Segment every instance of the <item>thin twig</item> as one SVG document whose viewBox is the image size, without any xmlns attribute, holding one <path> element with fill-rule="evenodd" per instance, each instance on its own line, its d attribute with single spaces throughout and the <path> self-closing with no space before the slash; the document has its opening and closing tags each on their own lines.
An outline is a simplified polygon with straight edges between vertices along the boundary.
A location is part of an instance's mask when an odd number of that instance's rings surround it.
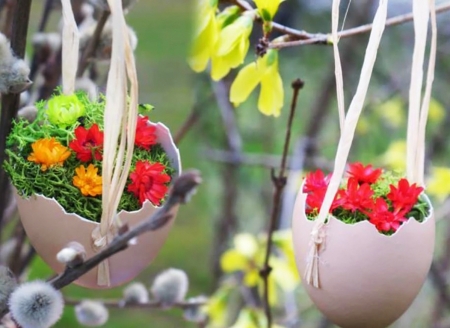
<svg viewBox="0 0 450 328">
<path fill-rule="evenodd" d="M 296 108 L 299 91 L 303 88 L 304 82 L 297 78 L 292 84 L 293 94 L 286 132 L 285 140 L 281 163 L 281 167 L 278 176 L 275 176 L 274 170 L 271 171 L 272 180 L 275 189 L 273 199 L 273 206 L 269 226 L 267 237 L 267 245 L 263 267 L 260 271 L 260 276 L 262 277 L 264 286 L 264 296 L 263 298 L 265 314 L 267 318 L 267 327 L 272 328 L 272 315 L 269 300 L 269 284 L 268 279 L 272 269 L 269 262 L 272 249 L 272 238 L 274 231 L 277 226 L 277 220 L 279 216 L 281 201 L 283 189 L 286 184 L 286 178 L 285 174 L 286 170 L 287 156 L 291 134 L 291 129 Z"/>
<path fill-rule="evenodd" d="M 19 108 L 20 98 L 20 94 L 8 94 L 2 96 L 1 103 L 0 126 L 0 190 L 5 191 L 9 188 L 9 182 L 5 171 L 1 168 L 6 157 L 5 153 L 6 143 L 6 139 L 11 130 L 12 121 L 15 117 Z M 17 57 L 24 58 L 28 26 L 31 4 L 31 0 L 17 0 L 12 20 L 11 47 Z M 9 193 L 3 191 L 0 196 L 0 226 L 4 215 L 4 210 L 8 201 Z"/>
<path fill-rule="evenodd" d="M 93 56 L 99 43 L 100 38 L 106 23 L 111 13 L 107 10 L 104 10 L 101 15 L 97 23 L 96 28 L 85 49 L 81 57 L 79 64 L 77 73 L 77 77 L 81 77 L 86 69 L 89 63 L 89 61 Z"/>
<path fill-rule="evenodd" d="M 289 36 L 292 41 L 272 43 L 269 47 L 278 49 L 283 48 L 311 44 L 329 44 L 329 34 L 319 33 L 310 33 L 305 31 L 292 28 L 273 22 L 271 28 Z M 372 28 L 372 24 L 366 24 L 338 32 L 338 36 L 341 38 L 345 38 L 360 34 L 362 34 L 370 32 Z M 398 25 L 413 20 L 413 12 L 400 15 L 387 19 L 385 27 Z M 253 10 L 253 7 L 247 2 L 243 0 L 225 0 L 225 2 L 230 2 L 240 7 L 243 11 Z M 450 10 L 450 2 L 449 2 L 436 6 L 436 15 Z"/>
<path fill-rule="evenodd" d="M 128 308 L 141 309 L 148 309 L 167 308 L 167 306 L 160 303 L 156 301 L 151 301 L 147 303 L 125 303 L 125 301 L 121 299 L 107 299 L 105 300 L 97 300 L 105 306 L 109 308 L 124 309 Z M 205 301 L 198 301 L 194 302 L 186 301 L 178 302 L 170 306 L 173 308 L 185 309 L 190 308 L 196 306 L 201 306 L 205 305 Z M 70 306 L 76 306 L 84 300 L 82 299 L 76 299 L 65 297 L 64 300 L 64 304 Z"/>
<path fill-rule="evenodd" d="M 50 282 L 57 290 L 63 288 L 94 268 L 104 260 L 117 253 L 127 248 L 130 240 L 146 232 L 157 230 L 164 226 L 173 216 L 172 210 L 175 206 L 186 202 L 192 192 L 201 182 L 201 177 L 198 171 L 192 170 L 184 173 L 174 181 L 172 188 L 166 201 L 163 206 L 159 209 L 150 217 L 124 233 L 115 237 L 111 243 L 104 249 L 78 266 L 68 268 L 62 273 Z"/>
<path fill-rule="evenodd" d="M 207 103 L 211 101 L 212 99 L 212 94 L 201 102 L 196 102 L 192 108 L 190 113 L 183 123 L 182 125 L 177 132 L 174 137 L 174 141 L 177 146 L 185 136 L 199 120 L 201 111 L 203 107 L 207 105 Z"/>
<path fill-rule="evenodd" d="M 264 168 L 276 169 L 280 168 L 281 157 L 282 156 L 262 153 L 263 154 L 246 153 L 242 152 L 237 155 L 231 151 L 207 147 L 200 153 L 207 159 L 218 162 L 237 165 L 258 166 Z M 331 171 L 333 167 L 333 163 L 325 158 L 317 156 L 309 156 L 305 160 L 306 164 L 300 163 L 296 164 L 288 163 L 287 168 L 291 170 L 298 170 L 303 167 L 314 168 L 318 168 L 325 171 Z M 287 156 L 287 161 L 291 162 L 293 158 L 291 156 Z"/>
<path fill-rule="evenodd" d="M 298 46 L 312 44 L 331 44 L 329 41 L 329 34 L 311 34 L 301 31 L 296 31 L 299 33 L 297 35 L 292 33 L 292 29 L 286 30 L 288 35 L 293 39 L 297 38 L 298 40 L 283 42 L 271 43 L 270 48 L 280 49 L 282 48 Z M 372 24 L 367 24 L 359 26 L 338 32 L 338 38 L 346 38 L 361 34 L 367 33 L 372 30 Z M 393 17 L 386 20 L 385 26 L 388 27 L 402 24 L 413 20 L 413 12 L 404 14 Z M 436 7 L 436 15 L 450 10 L 450 2 L 448 2 Z"/>
</svg>

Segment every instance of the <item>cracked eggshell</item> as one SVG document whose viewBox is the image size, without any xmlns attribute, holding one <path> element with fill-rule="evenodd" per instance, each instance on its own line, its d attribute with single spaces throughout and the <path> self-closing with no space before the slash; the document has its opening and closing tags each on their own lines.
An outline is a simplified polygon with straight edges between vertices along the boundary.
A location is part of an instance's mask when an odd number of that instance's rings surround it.
<svg viewBox="0 0 450 328">
<path fill-rule="evenodd" d="M 319 250 L 319 273 L 320 289 L 307 284 L 304 278 L 310 246 L 311 232 L 316 222 L 308 220 L 305 214 L 306 194 L 302 193 L 302 186 L 296 200 L 292 221 L 294 248 L 297 267 L 302 278 L 302 283 L 308 294 L 317 307 L 327 318 L 340 327 L 349 328 L 385 328 L 399 318 L 409 307 L 419 292 L 425 280 L 432 261 L 435 238 L 435 222 L 432 206 L 430 216 L 422 223 L 412 219 L 404 223 L 394 235 L 386 236 L 379 233 L 373 225 L 366 221 L 351 225 L 346 224 L 332 217 L 325 226 L 326 237 L 324 246 Z"/>
<path fill-rule="evenodd" d="M 79 215 L 66 213 L 58 202 L 42 195 L 34 195 L 26 199 L 19 196 L 16 191 L 15 195 L 21 220 L 32 245 L 45 262 L 57 273 L 61 273 L 65 266 L 57 261 L 56 254 L 70 242 L 75 241 L 85 246 L 87 258 L 92 257 L 95 253 L 92 244 L 91 232 L 100 224 L 81 217 Z M 87 288 L 98 289 L 110 288 L 124 284 L 133 279 L 153 261 L 164 243 L 168 235 L 174 220 L 174 218 L 163 227 L 156 231 L 148 232 L 138 237 L 137 244 L 133 245 L 109 258 L 111 286 L 98 286 L 97 281 L 97 269 L 92 269 L 73 283 Z M 176 170 L 175 177 L 181 173 L 181 165 L 179 152 L 172 139 L 169 129 L 161 123 L 150 123 L 156 127 L 157 142 L 161 144 L 170 158 L 173 166 Z M 121 211 L 118 215 L 121 221 L 132 227 L 153 214 L 157 208 L 147 201 L 140 210 L 132 212 Z M 176 214 L 178 208 L 174 208 L 172 213 Z"/>
</svg>

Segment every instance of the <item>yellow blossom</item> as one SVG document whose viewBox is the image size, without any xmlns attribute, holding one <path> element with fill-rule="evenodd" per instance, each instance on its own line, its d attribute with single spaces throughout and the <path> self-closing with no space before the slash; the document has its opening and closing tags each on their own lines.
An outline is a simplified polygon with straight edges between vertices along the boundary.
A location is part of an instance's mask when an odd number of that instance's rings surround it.
<svg viewBox="0 0 450 328">
<path fill-rule="evenodd" d="M 258 12 L 261 17 L 264 21 L 272 21 L 274 17 L 278 10 L 279 5 L 285 0 L 253 0 L 256 5 L 258 9 Z"/>
<path fill-rule="evenodd" d="M 196 72 L 204 71 L 213 52 L 218 36 L 218 30 L 216 18 L 217 4 L 217 0 L 197 0 L 196 16 L 195 21 L 196 25 L 192 50 L 188 61 L 192 69 Z"/>
<path fill-rule="evenodd" d="M 384 166 L 386 166 L 392 170 L 402 172 L 406 170 L 405 159 L 406 161 L 406 142 L 403 140 L 392 141 L 385 153 L 381 156 L 381 160 Z"/>
<path fill-rule="evenodd" d="M 216 81 L 221 79 L 229 73 L 230 69 L 234 68 L 242 64 L 248 51 L 249 45 L 249 37 L 253 27 L 254 13 L 245 13 L 230 24 L 225 26 L 220 32 L 215 48 L 214 53 L 211 58 L 211 78 Z"/>
<path fill-rule="evenodd" d="M 434 124 L 442 122 L 446 114 L 445 115 L 445 110 L 442 104 L 435 99 L 431 97 L 429 108 L 428 118 L 430 122 L 430 123 Z"/>
<path fill-rule="evenodd" d="M 431 176 L 428 181 L 426 190 L 427 194 L 432 195 L 442 201 L 450 195 L 450 184 L 447 182 L 450 181 L 450 168 L 446 167 L 433 167 L 431 171 Z"/>
<path fill-rule="evenodd" d="M 230 100 L 236 107 L 246 100 L 259 83 L 261 87 L 258 104 L 258 108 L 263 114 L 268 115 L 279 116 L 284 102 L 284 92 L 281 78 L 278 69 L 278 50 L 270 49 L 262 58 L 258 58 L 256 62 L 253 62 L 241 69 L 231 87 L 230 94 Z"/>
<path fill-rule="evenodd" d="M 60 143 L 54 138 L 44 138 L 38 140 L 31 145 L 33 152 L 27 157 L 28 161 L 34 162 L 37 164 L 41 164 L 41 170 L 44 171 L 56 165 L 62 165 L 64 162 L 71 154 L 67 147 L 64 146 Z"/>
<path fill-rule="evenodd" d="M 404 107 L 405 105 L 403 99 L 397 96 L 391 99 L 378 106 L 376 110 L 379 116 L 383 119 L 390 125 L 397 128 L 404 124 L 406 118 L 405 113 Z"/>
<path fill-rule="evenodd" d="M 73 178 L 73 185 L 79 188 L 83 196 L 96 196 L 102 194 L 102 180 L 101 176 L 97 175 L 98 169 L 91 163 L 87 168 L 87 171 L 83 164 L 75 169 L 76 174 Z"/>
</svg>

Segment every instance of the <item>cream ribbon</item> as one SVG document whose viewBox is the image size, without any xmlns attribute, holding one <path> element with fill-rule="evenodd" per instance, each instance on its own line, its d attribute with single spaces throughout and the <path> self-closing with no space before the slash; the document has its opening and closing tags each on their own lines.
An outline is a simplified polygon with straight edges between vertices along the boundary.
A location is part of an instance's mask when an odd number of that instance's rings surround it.
<svg viewBox="0 0 450 328">
<path fill-rule="evenodd" d="M 434 73 L 437 38 L 437 30 L 434 0 L 429 0 L 428 4 L 422 0 L 413 0 L 413 5 L 415 40 L 411 78 L 407 144 L 407 176 L 410 181 L 423 185 L 425 144 L 425 131 Z M 343 176 L 355 129 L 363 106 L 382 34 L 386 23 L 387 7 L 387 0 L 380 0 L 379 6 L 376 13 L 356 93 L 351 103 L 345 119 L 344 127 L 339 142 L 335 162 L 335 168 L 318 217 L 312 231 L 310 247 L 305 274 L 305 281 L 317 288 L 320 288 L 319 271 L 319 253 L 326 239 L 325 228 L 330 207 L 338 189 Z M 422 71 L 427 34 L 428 19 L 431 12 L 432 32 L 431 45 L 426 87 L 420 110 L 420 100 L 423 76 Z M 335 61 L 339 61 L 337 42 L 337 23 L 339 15 L 339 0 L 333 0 L 332 35 L 334 43 Z M 338 87 L 343 85 L 341 68 L 340 63 L 336 62 L 336 81 Z M 340 93 L 338 89 L 338 106 L 343 106 L 343 101 L 339 101 Z M 339 113 L 343 112 L 344 108 L 339 108 Z"/>
<path fill-rule="evenodd" d="M 407 138 L 407 176 L 410 181 L 418 184 L 424 186 L 425 143 L 425 134 L 432 87 L 434 76 L 437 42 L 437 26 L 434 0 L 425 1 L 421 0 L 413 0 L 413 6 L 415 41 L 412 64 L 411 77 L 411 81 L 409 93 L 409 108 Z M 422 99 L 423 74 L 423 70 L 428 28 L 428 21 L 431 13 L 431 43 L 426 84 L 424 94 Z"/>
<path fill-rule="evenodd" d="M 70 0 L 61 0 L 63 17 L 62 46 L 62 89 L 63 93 L 69 95 L 73 93 L 75 89 L 75 83 L 77 67 L 74 63 L 78 63 L 79 49 L 79 35 L 77 25 L 74 16 Z"/>
<path fill-rule="evenodd" d="M 115 234 L 116 226 L 119 224 L 116 213 L 130 169 L 133 153 L 138 110 L 138 84 L 134 56 L 130 44 L 129 35 L 124 16 L 121 0 L 108 0 L 111 12 L 113 41 L 110 68 L 107 81 L 106 102 L 104 117 L 104 143 L 102 167 L 103 190 L 102 197 L 102 215 L 99 227 L 93 231 L 94 245 L 101 248 L 106 246 Z M 110 274 L 108 260 L 104 260 L 99 266 L 98 273 L 98 285 L 110 285 Z M 130 99 L 127 103 L 127 76 L 130 81 Z"/>
<path fill-rule="evenodd" d="M 110 68 L 108 74 L 104 115 L 104 141 L 102 167 L 102 213 L 100 225 L 92 231 L 93 247 L 95 251 L 99 251 L 110 243 L 116 234 L 119 221 L 116 212 L 125 186 L 132 160 L 138 111 L 138 85 L 135 61 L 133 51 L 130 43 L 128 30 L 125 20 L 121 0 L 107 0 L 111 11 L 112 29 L 112 50 Z M 63 47 L 63 87 L 64 93 L 73 93 L 77 68 L 79 46 L 78 42 L 77 29 L 69 0 L 61 0 L 64 14 Z M 98 286 L 110 286 L 110 280 L 109 261 L 105 260 L 98 266 L 97 282 Z M 130 99 L 127 101 L 128 89 L 128 78 L 130 86 Z"/>
</svg>

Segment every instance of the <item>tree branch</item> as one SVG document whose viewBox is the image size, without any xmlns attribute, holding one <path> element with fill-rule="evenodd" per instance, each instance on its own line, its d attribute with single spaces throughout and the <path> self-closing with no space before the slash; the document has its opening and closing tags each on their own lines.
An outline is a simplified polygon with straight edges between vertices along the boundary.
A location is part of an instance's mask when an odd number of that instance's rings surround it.
<svg viewBox="0 0 450 328">
<path fill-rule="evenodd" d="M 173 216 L 170 211 L 174 206 L 187 202 L 191 194 L 194 190 L 201 182 L 201 177 L 198 171 L 192 170 L 184 173 L 174 181 L 172 188 L 166 201 L 163 206 L 156 211 L 153 215 L 131 229 L 115 237 L 111 243 L 104 249 L 78 266 L 68 268 L 61 274 L 49 282 L 57 289 L 61 289 L 74 281 L 90 270 L 94 268 L 104 260 L 121 251 L 126 249 L 130 240 L 146 232 L 157 230 L 166 224 Z"/>
<path fill-rule="evenodd" d="M 272 24 L 272 28 L 277 31 L 287 35 L 289 37 L 289 41 L 283 42 L 271 43 L 270 48 L 280 49 L 282 48 L 313 44 L 330 44 L 329 39 L 330 34 L 318 33 L 310 33 L 306 31 L 292 28 L 273 22 Z M 372 23 L 363 25 L 338 32 L 338 36 L 341 38 L 345 38 L 360 34 L 362 34 L 370 32 L 372 28 Z M 385 27 L 398 25 L 413 20 L 413 12 L 400 15 L 387 19 Z M 245 11 L 254 10 L 254 8 L 247 2 L 243 0 L 221 0 L 224 2 L 230 2 L 238 6 Z M 436 15 L 450 10 L 450 2 L 449 2 L 436 6 Z M 258 22 L 262 22 L 261 18 L 257 18 Z"/>
<path fill-rule="evenodd" d="M 151 301 L 147 303 L 127 303 L 122 299 L 111 299 L 107 300 L 97 300 L 105 306 L 109 308 L 123 309 L 127 308 L 142 309 L 166 309 L 168 305 L 164 305 L 159 302 L 155 301 Z M 205 305 L 205 302 L 196 301 L 198 302 L 182 301 L 184 302 L 178 302 L 170 306 L 176 308 L 185 309 L 190 308 L 196 306 L 201 306 Z M 76 306 L 84 300 L 82 299 L 76 299 L 64 297 L 64 304 L 70 306 Z"/>
<path fill-rule="evenodd" d="M 81 77 L 83 74 L 89 63 L 89 61 L 93 56 L 99 43 L 99 41 L 105 25 L 111 13 L 107 10 L 104 10 L 101 15 L 97 23 L 96 28 L 85 49 L 80 60 L 77 73 L 77 77 Z"/>
<path fill-rule="evenodd" d="M 5 171 L 3 170 L 2 166 L 6 156 L 5 152 L 6 144 L 6 140 L 11 130 L 11 124 L 17 113 L 20 101 L 20 94 L 7 94 L 2 96 L 1 103 L 0 126 L 0 190 L 4 191 L 8 190 L 9 181 Z M 24 58 L 29 19 L 31 4 L 31 0 L 17 0 L 17 2 L 13 12 L 12 22 L 11 43 L 11 47 L 17 57 Z M 4 213 L 9 195 L 7 192 L 3 192 L 0 196 L 0 226 L 3 219 Z"/>
<path fill-rule="evenodd" d="M 263 300 L 265 313 L 267 318 L 267 327 L 272 328 L 272 315 L 269 300 L 269 284 L 268 279 L 272 269 L 270 266 L 269 261 L 272 249 L 272 236 L 277 225 L 280 209 L 282 194 L 286 181 L 285 171 L 286 171 L 287 156 L 291 134 L 291 129 L 296 108 L 298 96 L 301 89 L 303 88 L 304 82 L 298 79 L 292 83 L 293 93 L 289 117 L 286 132 L 284 147 L 281 162 L 281 167 L 278 176 L 275 177 L 274 170 L 271 171 L 272 179 L 275 189 L 273 199 L 273 205 L 267 237 L 267 245 L 263 267 L 260 271 L 260 275 L 263 280 L 264 288 L 264 296 Z"/>
<path fill-rule="evenodd" d="M 287 33 L 293 41 L 271 43 L 270 48 L 280 49 L 282 48 L 298 46 L 310 44 L 332 44 L 329 41 L 330 34 L 312 34 L 301 31 L 297 31 L 297 34 Z M 369 33 L 372 29 L 372 24 L 366 24 L 338 32 L 338 38 L 347 38 L 360 34 Z M 385 26 L 387 27 L 399 25 L 413 20 L 413 12 L 404 14 L 387 19 Z M 450 10 L 450 2 L 436 6 L 436 15 Z M 287 32 L 291 32 L 292 29 L 288 29 Z"/>
</svg>

